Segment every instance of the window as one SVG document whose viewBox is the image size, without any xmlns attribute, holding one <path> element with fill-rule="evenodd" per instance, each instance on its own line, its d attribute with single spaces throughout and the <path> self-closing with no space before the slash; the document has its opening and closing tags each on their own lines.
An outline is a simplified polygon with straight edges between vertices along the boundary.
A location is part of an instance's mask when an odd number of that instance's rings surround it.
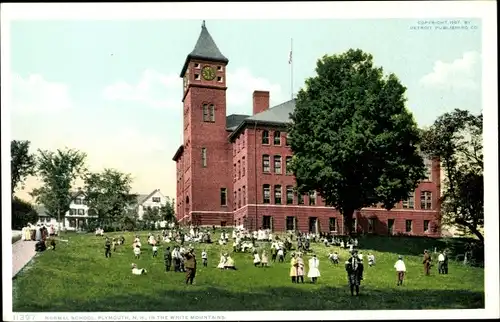
<svg viewBox="0 0 500 322">
<path fill-rule="evenodd" d="M 246 186 L 243 186 L 242 189 L 242 202 L 243 206 L 246 205 Z"/>
<path fill-rule="evenodd" d="M 264 144 L 268 145 L 269 143 L 269 131 L 265 130 L 263 131 L 262 132 L 262 144 Z"/>
<path fill-rule="evenodd" d="M 262 228 L 265 229 L 271 229 L 271 216 L 263 216 L 262 221 Z"/>
<path fill-rule="evenodd" d="M 234 191 L 233 202 L 234 208 L 236 211 L 237 207 L 237 193 L 238 192 Z"/>
<path fill-rule="evenodd" d="M 287 216 L 286 219 L 286 230 L 289 231 L 294 231 L 295 229 L 295 217 L 291 216 Z"/>
<path fill-rule="evenodd" d="M 76 221 L 75 219 L 71 219 L 70 218 L 69 223 L 70 228 L 76 228 Z"/>
<path fill-rule="evenodd" d="M 212 103 L 209 107 L 209 121 L 211 122 L 215 122 L 215 108 L 213 104 Z"/>
<path fill-rule="evenodd" d="M 199 63 L 195 63 L 194 66 L 194 67 L 198 69 L 199 67 L 200 69 L 200 64 Z"/>
<path fill-rule="evenodd" d="M 299 205 L 303 205 L 304 203 L 304 196 L 301 194 L 297 194 L 298 203 Z"/>
<path fill-rule="evenodd" d="M 222 83 L 223 81 L 223 77 L 218 76 L 217 79 L 218 82 Z"/>
<path fill-rule="evenodd" d="M 428 232 L 429 230 L 429 225 L 430 221 L 428 220 L 424 220 L 423 224 L 424 228 L 424 232 Z"/>
<path fill-rule="evenodd" d="M 223 69 L 222 66 L 217 66 L 217 70 L 220 71 L 224 70 Z"/>
<path fill-rule="evenodd" d="M 285 139 L 285 144 L 286 146 L 290 146 L 289 134 L 287 132 Z"/>
<path fill-rule="evenodd" d="M 337 229 L 336 218 L 334 217 L 330 217 L 329 220 L 329 230 L 330 232 L 334 232 L 338 230 Z"/>
<path fill-rule="evenodd" d="M 432 183 L 432 160 L 430 160 L 426 158 L 424 158 L 425 174 L 425 181 L 431 181 Z"/>
<path fill-rule="evenodd" d="M 405 231 L 408 232 L 412 232 L 412 220 L 406 220 L 405 225 Z"/>
<path fill-rule="evenodd" d="M 238 179 L 242 178 L 241 177 L 241 162 L 242 161 L 238 160 L 238 169 L 237 167 L 238 171 Z"/>
<path fill-rule="evenodd" d="M 309 193 L 309 205 L 315 205 L 316 203 L 316 193 L 315 191 L 311 193 Z"/>
<path fill-rule="evenodd" d="M 202 148 L 202 167 L 207 167 L 207 150 L 206 148 Z"/>
<path fill-rule="evenodd" d="M 200 75 L 198 74 L 193 75 L 195 76 L 195 80 L 200 80 Z"/>
<path fill-rule="evenodd" d="M 82 205 L 82 199 L 81 198 L 77 198 L 74 200 L 74 204 L 80 205 L 81 203 Z"/>
<path fill-rule="evenodd" d="M 242 175 L 244 178 L 246 171 L 245 157 L 242 157 Z"/>
<path fill-rule="evenodd" d="M 82 199 L 82 203 L 83 205 L 87 205 L 87 200 L 86 199 Z"/>
<path fill-rule="evenodd" d="M 263 187 L 263 203 L 265 204 L 269 204 L 270 202 L 270 185 L 268 184 L 264 184 Z"/>
<path fill-rule="evenodd" d="M 420 208 L 423 209 L 432 209 L 432 193 L 428 191 L 422 191 L 421 194 L 421 199 Z"/>
<path fill-rule="evenodd" d="M 209 118 L 208 111 L 208 106 L 209 105 L 205 104 L 203 106 L 203 120 L 204 122 L 208 122 Z"/>
<path fill-rule="evenodd" d="M 234 177 L 233 181 L 236 182 L 237 178 L 237 170 L 236 163 L 234 163 L 233 168 Z"/>
<path fill-rule="evenodd" d="M 269 173 L 270 171 L 270 156 L 268 155 L 263 155 L 263 172 L 265 173 Z"/>
<path fill-rule="evenodd" d="M 221 188 L 220 191 L 220 198 L 221 206 L 226 206 L 227 204 L 227 188 Z"/>
<path fill-rule="evenodd" d="M 85 210 L 83 209 L 78 209 L 78 215 L 82 216 L 85 215 Z"/>
<path fill-rule="evenodd" d="M 368 233 L 372 233 L 374 232 L 375 220 L 374 218 L 368 218 Z"/>
<path fill-rule="evenodd" d="M 411 192 L 406 200 L 403 200 L 402 205 L 404 209 L 414 209 L 414 192 Z"/>
<path fill-rule="evenodd" d="M 293 173 L 292 169 L 291 171 L 291 166 L 292 156 L 286 156 L 286 174 L 288 175 L 292 175 Z"/>
<path fill-rule="evenodd" d="M 156 203 L 160 203 L 161 202 L 161 198 L 159 197 L 152 197 L 152 202 Z"/>
<path fill-rule="evenodd" d="M 391 235 L 393 234 L 394 222 L 396 221 L 393 219 L 388 219 L 388 226 L 387 224 L 388 229 L 388 233 Z"/>
<path fill-rule="evenodd" d="M 280 138 L 281 133 L 279 131 L 275 131 L 274 134 L 273 141 L 274 145 L 281 145 L 281 136 Z"/>
<path fill-rule="evenodd" d="M 274 188 L 274 198 L 275 204 L 281 204 L 282 202 L 282 189 L 281 185 L 275 185 Z"/>
<path fill-rule="evenodd" d="M 274 170 L 276 174 L 280 174 L 282 173 L 281 160 L 281 156 L 274 156 Z"/>
<path fill-rule="evenodd" d="M 242 198 L 241 189 L 242 188 L 238 189 L 238 208 L 239 208 L 243 205 L 241 204 Z"/>
<path fill-rule="evenodd" d="M 286 203 L 289 204 L 293 204 L 293 198 L 294 194 L 293 190 L 293 186 L 287 186 L 286 189 L 286 193 L 287 199 Z"/>
</svg>

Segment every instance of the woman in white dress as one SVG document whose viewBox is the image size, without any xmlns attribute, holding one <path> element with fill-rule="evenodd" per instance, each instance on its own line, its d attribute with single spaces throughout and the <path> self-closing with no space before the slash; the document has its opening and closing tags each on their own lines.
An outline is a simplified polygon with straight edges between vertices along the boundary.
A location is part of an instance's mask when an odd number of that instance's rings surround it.
<svg viewBox="0 0 500 322">
<path fill-rule="evenodd" d="M 217 267 L 217 268 L 222 269 L 224 269 L 225 265 L 224 267 L 226 260 L 226 258 L 224 254 L 221 254 L 220 261 Z"/>
<path fill-rule="evenodd" d="M 261 260 L 259 255 L 257 251 L 254 251 L 254 255 L 253 253 L 254 258 L 253 262 L 255 267 L 258 267 L 259 263 L 260 265 Z"/>
<path fill-rule="evenodd" d="M 316 283 L 318 277 L 320 277 L 319 265 L 319 261 L 316 256 L 316 254 L 315 253 L 311 259 L 309 259 L 309 267 L 308 278 L 311 278 L 311 282 L 314 283 Z"/>
<path fill-rule="evenodd" d="M 148 272 L 147 271 L 146 269 L 141 269 L 137 268 L 137 265 L 136 264 L 132 264 L 132 274 L 135 275 L 144 275 Z"/>
</svg>

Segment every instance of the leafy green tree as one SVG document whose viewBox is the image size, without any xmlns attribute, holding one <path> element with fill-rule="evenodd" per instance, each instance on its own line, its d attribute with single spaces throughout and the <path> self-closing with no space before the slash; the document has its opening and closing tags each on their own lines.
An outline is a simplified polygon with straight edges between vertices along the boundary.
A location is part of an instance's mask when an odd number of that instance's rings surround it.
<svg viewBox="0 0 500 322">
<path fill-rule="evenodd" d="M 65 225 L 64 216 L 69 211 L 72 198 L 71 188 L 75 180 L 83 175 L 86 170 L 85 166 L 86 154 L 77 150 L 67 148 L 63 150 L 58 149 L 56 152 L 40 150 L 37 159 L 37 173 L 42 182 L 42 187 L 33 190 L 31 194 L 35 199 L 37 203 L 42 204 L 46 207 L 48 213 L 55 215 L 60 223 L 62 219 L 63 226 Z"/>
<path fill-rule="evenodd" d="M 29 176 L 35 175 L 36 169 L 36 159 L 35 155 L 29 153 L 30 141 L 24 141 L 13 140 L 11 143 L 11 193 L 13 194 L 19 184 L 24 184 L 24 180 Z"/>
<path fill-rule="evenodd" d="M 85 186 L 83 190 L 86 196 L 87 204 L 94 214 L 98 216 L 100 222 L 105 226 L 113 226 L 116 230 L 120 223 L 124 221 L 124 217 L 127 215 L 127 211 L 136 200 L 136 195 L 130 194 L 132 179 L 130 174 L 126 174 L 114 169 L 105 169 L 100 173 L 87 173 L 84 178 Z"/>
<path fill-rule="evenodd" d="M 161 219 L 168 222 L 172 222 L 176 220 L 175 213 L 175 199 L 167 197 L 166 203 L 160 209 L 160 211 Z"/>
<path fill-rule="evenodd" d="M 11 228 L 19 230 L 26 226 L 28 222 L 34 224 L 38 221 L 38 215 L 32 204 L 17 197 L 12 197 L 12 217 Z"/>
<path fill-rule="evenodd" d="M 328 205 L 337 208 L 344 217 L 345 233 L 351 234 L 354 212 L 358 209 L 380 203 L 388 210 L 414 190 L 425 173 L 423 161 L 417 149 L 419 142 L 419 131 L 411 113 L 405 106 L 405 88 L 394 74 L 384 76 L 382 68 L 373 66 L 373 56 L 360 50 L 351 49 L 344 53 L 330 56 L 326 55 L 317 61 L 316 76 L 306 79 L 305 88 L 300 90 L 297 97 L 295 110 L 291 115 L 292 122 L 288 130 L 291 146 L 294 156 L 292 160 L 292 169 L 296 179 L 298 192 L 303 193 L 317 191 Z"/>
<path fill-rule="evenodd" d="M 454 111 L 444 114 L 437 119 L 431 127 L 422 132 L 422 151 L 430 156 L 440 158 L 445 175 L 444 184 L 444 192 L 441 199 L 442 211 L 442 224 L 452 225 L 467 229 L 475 235 L 482 243 L 485 239 L 479 229 L 484 225 L 484 203 L 482 125 L 483 115 L 474 115 L 465 110 L 455 109 Z"/>
</svg>

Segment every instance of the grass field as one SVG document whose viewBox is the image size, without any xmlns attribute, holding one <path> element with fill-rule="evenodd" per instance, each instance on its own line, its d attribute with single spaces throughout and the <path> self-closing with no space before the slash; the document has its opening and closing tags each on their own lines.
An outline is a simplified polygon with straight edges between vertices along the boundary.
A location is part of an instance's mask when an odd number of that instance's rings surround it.
<svg viewBox="0 0 500 322">
<path fill-rule="evenodd" d="M 453 309 L 484 308 L 484 269 L 469 267 L 450 261 L 449 275 L 438 275 L 437 266 L 433 266 L 431 276 L 424 276 L 421 262 L 423 249 L 443 248 L 447 241 L 427 239 L 398 237 L 361 237 L 360 248 L 365 255 L 372 251 L 376 258 L 376 267 L 365 267 L 365 276 L 359 297 L 350 297 L 344 265 L 334 266 L 326 258 L 331 248 L 318 243 L 311 245 L 320 260 L 320 277 L 317 284 L 292 284 L 289 277 L 289 262 L 271 264 L 270 268 L 255 268 L 252 263 L 252 254 L 234 254 L 237 271 L 221 271 L 216 269 L 221 251 L 231 251 L 232 241 L 226 246 L 200 244 L 195 246 L 198 262 L 198 269 L 194 285 L 184 285 L 184 273 L 165 272 L 163 254 L 166 244 L 161 245 L 158 258 L 152 258 L 151 248 L 145 244 L 147 233 L 140 233 L 143 244 L 143 256 L 135 261 L 132 251 L 132 233 L 125 234 L 126 244 L 117 250 L 109 260 L 104 257 L 104 239 L 90 234 L 67 234 L 62 238 L 69 239 L 69 243 L 59 242 L 56 251 L 49 250 L 37 256 L 13 281 L 13 312 L 167 311 L 229 311 L 252 310 L 370 310 Z M 408 269 L 404 287 L 396 287 L 396 276 L 393 267 L 398 254 L 403 255 Z M 147 275 L 135 276 L 131 274 L 130 266 L 133 262 L 149 271 Z M 205 247 L 209 255 L 209 268 L 202 268 L 200 254 Z M 341 261 L 347 259 L 347 251 L 334 247 L 340 253 Z M 307 260 L 311 257 L 305 256 L 307 275 Z"/>
</svg>

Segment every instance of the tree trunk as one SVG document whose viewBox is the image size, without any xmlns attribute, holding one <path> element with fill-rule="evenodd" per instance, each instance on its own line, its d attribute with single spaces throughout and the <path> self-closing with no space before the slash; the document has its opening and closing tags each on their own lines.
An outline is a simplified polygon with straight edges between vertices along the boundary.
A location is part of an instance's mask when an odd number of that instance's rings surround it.
<svg viewBox="0 0 500 322">
<path fill-rule="evenodd" d="M 455 223 L 459 225 L 461 225 L 467 228 L 480 240 L 481 244 L 484 244 L 484 237 L 481 233 L 477 228 L 476 226 L 465 221 L 458 219 L 459 220 L 455 220 Z"/>
<path fill-rule="evenodd" d="M 352 228 L 353 220 L 352 215 L 353 217 L 354 210 L 345 210 L 342 212 L 344 223 L 344 235 L 351 236 L 352 232 Z"/>
</svg>

